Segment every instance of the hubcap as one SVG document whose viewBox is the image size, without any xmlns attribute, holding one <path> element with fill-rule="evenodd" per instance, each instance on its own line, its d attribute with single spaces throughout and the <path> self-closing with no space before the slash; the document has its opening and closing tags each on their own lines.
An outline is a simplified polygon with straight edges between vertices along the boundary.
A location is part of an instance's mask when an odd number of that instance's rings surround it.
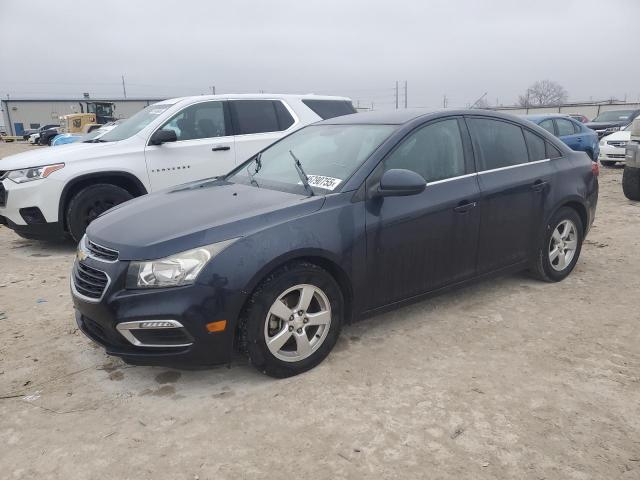
<svg viewBox="0 0 640 480">
<path fill-rule="evenodd" d="M 331 320 L 331 306 L 325 293 L 318 287 L 308 284 L 300 284 L 288 289 L 279 296 L 270 308 L 265 320 L 264 336 L 268 348 L 275 357 L 285 362 L 295 362 L 305 359 L 315 352 L 323 343 L 329 331 Z"/>
<path fill-rule="evenodd" d="M 577 249 L 577 242 L 578 238 L 576 225 L 571 220 L 567 219 L 560 222 L 556 227 L 550 239 L 548 255 L 552 268 L 557 271 L 561 271 L 571 264 Z"/>
</svg>

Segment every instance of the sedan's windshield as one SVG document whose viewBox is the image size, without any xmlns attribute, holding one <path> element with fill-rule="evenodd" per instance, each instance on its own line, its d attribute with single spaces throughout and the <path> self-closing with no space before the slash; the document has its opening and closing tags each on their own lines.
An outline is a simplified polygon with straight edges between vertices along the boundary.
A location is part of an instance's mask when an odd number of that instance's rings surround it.
<svg viewBox="0 0 640 480">
<path fill-rule="evenodd" d="M 326 193 L 337 189 L 368 157 L 392 132 L 397 127 L 392 125 L 316 125 L 307 127 L 296 132 L 270 147 L 226 178 L 230 181 L 283 190 L 304 193 L 305 189 L 293 157 L 298 158 L 308 178 L 308 182 L 312 189 L 320 193 Z"/>
<path fill-rule="evenodd" d="M 126 139 L 138 133 L 161 114 L 173 105 L 172 103 L 160 103 L 158 104 L 151 105 L 134 115 L 112 130 L 101 137 L 100 140 L 106 142 L 118 141 Z"/>
<path fill-rule="evenodd" d="M 615 111 L 610 111 L 604 112 L 597 116 L 593 121 L 596 122 L 613 122 L 624 121 L 628 120 L 631 115 L 633 114 L 633 110 L 619 110 Z"/>
</svg>

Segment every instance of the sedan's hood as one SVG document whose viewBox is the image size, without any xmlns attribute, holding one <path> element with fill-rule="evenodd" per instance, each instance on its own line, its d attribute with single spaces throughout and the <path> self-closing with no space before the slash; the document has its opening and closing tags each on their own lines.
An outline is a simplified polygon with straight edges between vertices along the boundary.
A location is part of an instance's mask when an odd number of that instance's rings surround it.
<svg viewBox="0 0 640 480">
<path fill-rule="evenodd" d="M 221 180 L 198 182 L 140 197 L 112 209 L 94 221 L 86 232 L 90 240 L 106 247 L 119 250 L 121 260 L 141 260 L 161 258 L 175 253 L 229 239 L 248 235 L 271 225 L 314 212 L 322 206 L 325 197 L 318 196 L 310 197 L 238 184 L 232 184 Z"/>
<path fill-rule="evenodd" d="M 599 130 L 614 127 L 620 127 L 626 125 L 626 124 L 627 123 L 618 121 L 616 122 L 591 122 L 584 124 L 589 128 L 595 130 Z"/>
<path fill-rule="evenodd" d="M 0 170 L 6 171 L 58 163 L 67 163 L 83 159 L 87 159 L 104 155 L 110 150 L 117 146 L 117 142 L 110 143 L 76 143 L 54 148 L 34 147 L 32 151 L 17 154 L 5 157 L 0 160 Z"/>
<path fill-rule="evenodd" d="M 628 130 L 624 131 L 618 131 L 608 135 L 602 138 L 604 139 L 601 140 L 610 141 L 630 141 L 631 134 L 632 133 Z"/>
</svg>

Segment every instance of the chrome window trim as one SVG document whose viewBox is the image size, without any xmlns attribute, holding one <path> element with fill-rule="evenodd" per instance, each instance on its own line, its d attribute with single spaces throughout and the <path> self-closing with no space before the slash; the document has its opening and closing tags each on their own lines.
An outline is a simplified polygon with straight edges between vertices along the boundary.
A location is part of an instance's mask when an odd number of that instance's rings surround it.
<svg viewBox="0 0 640 480">
<path fill-rule="evenodd" d="M 479 175 L 490 173 L 507 170 L 520 167 L 548 162 L 552 159 L 549 158 L 547 159 L 539 160 L 535 161 L 522 163 L 514 165 L 511 165 L 488 170 L 484 170 L 476 173 Z"/>
<path fill-rule="evenodd" d="M 431 182 L 427 182 L 427 186 L 440 184 L 460 179 L 472 177 L 484 174 L 496 172 L 525 166 L 547 162 L 551 162 L 551 159 L 544 159 L 540 160 L 502 167 L 494 169 L 486 170 L 458 176 L 448 178 Z"/>
<path fill-rule="evenodd" d="M 70 279 L 71 289 L 74 296 L 86 302 L 91 303 L 97 303 L 101 302 L 105 295 L 111 283 L 111 279 L 109 275 L 105 272 L 101 270 L 94 269 L 103 273 L 104 273 L 107 278 L 107 282 L 100 297 L 96 299 L 86 296 L 78 292 L 75 286 L 74 279 L 75 273 L 75 269 L 77 269 L 77 265 L 74 265 Z"/>
<path fill-rule="evenodd" d="M 139 347 L 166 348 L 177 348 L 191 346 L 193 343 L 167 345 L 149 344 L 140 342 L 131 331 L 134 330 L 154 330 L 165 329 L 184 328 L 184 326 L 179 322 L 175 320 L 159 320 L 146 319 L 142 320 L 118 323 L 116 326 L 116 330 L 128 341 L 132 344 Z M 154 321 L 160 321 L 173 324 L 171 326 L 162 326 L 151 328 L 140 328 L 140 324 Z"/>
</svg>

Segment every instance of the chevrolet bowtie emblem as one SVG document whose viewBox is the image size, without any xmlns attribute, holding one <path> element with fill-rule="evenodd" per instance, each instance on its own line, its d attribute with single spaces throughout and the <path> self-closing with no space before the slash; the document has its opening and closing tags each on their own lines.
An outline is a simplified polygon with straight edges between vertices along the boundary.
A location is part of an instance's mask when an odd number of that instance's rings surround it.
<svg viewBox="0 0 640 480">
<path fill-rule="evenodd" d="M 79 248 L 77 250 L 77 259 L 80 261 L 84 261 L 88 256 L 87 254 L 83 249 Z"/>
</svg>

